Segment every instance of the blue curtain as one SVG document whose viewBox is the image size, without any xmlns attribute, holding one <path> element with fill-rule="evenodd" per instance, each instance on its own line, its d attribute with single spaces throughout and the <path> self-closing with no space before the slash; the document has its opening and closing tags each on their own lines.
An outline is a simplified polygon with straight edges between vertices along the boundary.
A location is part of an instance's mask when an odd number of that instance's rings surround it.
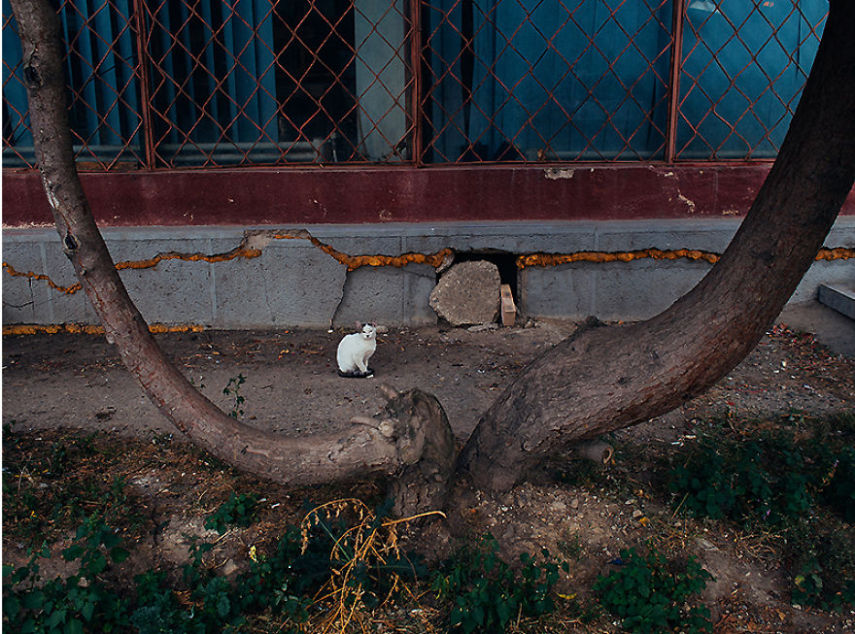
<svg viewBox="0 0 855 634">
<path fill-rule="evenodd" d="M 158 155 L 168 163 L 178 158 L 184 163 L 205 162 L 209 154 L 219 155 L 216 162 L 244 161 L 253 148 L 269 147 L 278 142 L 278 134 L 272 3 L 260 0 L 239 0 L 223 2 L 185 0 L 159 3 L 154 13 L 150 48 L 157 69 L 152 77 L 154 109 L 160 114 L 155 121 L 155 137 Z M 202 62 L 196 65 L 194 56 Z"/>
<path fill-rule="evenodd" d="M 131 20 L 129 0 L 78 0 L 72 4 L 63 4 L 59 11 L 63 37 L 69 52 L 66 59 L 66 74 L 72 90 L 69 117 L 78 159 L 108 162 L 115 160 L 139 161 L 140 144 L 141 108 L 138 90 L 133 34 L 129 27 Z M 10 117 L 8 131 L 4 128 L 4 138 L 28 156 L 32 153 L 32 135 L 28 128 L 28 116 L 24 121 L 19 114 L 27 111 L 26 94 L 22 79 L 20 40 L 14 27 L 5 29 L 3 35 L 3 82 L 4 114 Z M 12 15 L 8 0 L 3 0 L 3 16 Z"/>
<path fill-rule="evenodd" d="M 677 138 L 678 158 L 687 159 L 775 157 L 785 135 L 816 52 L 828 7 L 828 0 L 770 0 L 749 2 L 742 0 L 691 0 L 687 4 L 683 46 L 684 56 L 680 87 L 681 112 Z M 819 26 L 814 36 L 811 32 L 811 25 Z"/>
<path fill-rule="evenodd" d="M 612 8 L 603 0 L 579 0 L 570 3 L 557 0 L 522 0 L 518 2 L 446 0 L 432 2 L 428 11 L 429 45 L 432 51 L 432 125 L 436 135 L 434 159 L 441 162 L 471 158 L 486 159 L 654 159 L 663 157 L 670 38 L 671 2 L 652 9 L 642 2 L 626 2 Z"/>
<path fill-rule="evenodd" d="M 29 126 L 28 108 L 21 61 L 22 57 L 21 43 L 12 19 L 12 26 L 4 28 L 2 41 L 3 68 L 2 73 L 3 95 L 3 131 L 4 145 L 11 145 L 29 154 L 32 152 L 33 138 Z M 13 14 L 8 0 L 3 0 L 2 9 L 4 21 Z M 13 160 L 14 153 L 6 151 L 4 147 L 4 165 Z"/>
</svg>

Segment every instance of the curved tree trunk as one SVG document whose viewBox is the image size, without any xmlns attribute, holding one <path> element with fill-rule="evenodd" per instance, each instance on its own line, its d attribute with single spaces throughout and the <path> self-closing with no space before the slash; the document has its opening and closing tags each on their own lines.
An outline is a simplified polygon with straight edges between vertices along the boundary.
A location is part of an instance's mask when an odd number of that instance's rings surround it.
<svg viewBox="0 0 855 634">
<path fill-rule="evenodd" d="M 360 419 L 340 434 L 285 437 L 248 426 L 225 415 L 191 385 L 163 353 L 125 289 L 94 220 L 76 170 L 66 107 L 66 86 L 62 64 L 63 53 L 57 16 L 48 1 L 12 0 L 23 49 L 23 62 L 35 148 L 43 185 L 64 248 L 87 295 L 104 326 L 108 341 L 115 343 L 123 361 L 161 412 L 195 443 L 234 466 L 283 483 L 301 485 L 346 480 L 375 473 L 399 474 L 404 466 L 418 463 L 427 446 L 432 455 L 438 452 L 429 446 L 435 440 L 441 442 L 451 432 L 441 407 L 433 397 L 417 391 L 392 395 L 387 419 Z M 427 502 L 434 508 L 443 504 L 445 489 L 435 487 Z M 410 510 L 401 494 L 397 500 L 400 512 Z M 446 455 L 444 471 L 449 471 L 452 455 Z M 405 471 L 413 478 L 421 477 L 413 470 Z"/>
<path fill-rule="evenodd" d="M 782 307 L 812 261 L 853 182 L 853 143 L 855 136 L 853 41 L 845 29 L 854 23 L 855 2 L 832 0 L 830 16 L 811 75 L 779 158 L 733 242 L 716 267 L 694 290 L 663 314 L 641 324 L 619 328 L 588 328 L 532 363 L 485 414 L 457 461 L 456 474 L 483 488 L 500 491 L 513 485 L 531 464 L 582 439 L 627 426 L 669 410 L 713 384 L 747 354 Z M 454 447 L 446 418 L 436 399 L 417 390 L 391 397 L 387 418 L 354 420 L 357 426 L 344 434 L 286 438 L 249 427 L 224 415 L 188 383 L 160 350 L 124 288 L 93 219 L 75 170 L 67 118 L 57 18 L 47 1 L 12 0 L 21 35 L 32 125 L 42 180 L 65 250 L 111 341 L 117 345 L 123 360 L 161 411 L 193 441 L 234 466 L 284 483 L 303 484 L 346 479 L 375 473 L 398 474 L 393 487 L 399 513 L 443 506 Z"/>
<path fill-rule="evenodd" d="M 484 414 L 457 461 L 457 475 L 468 475 L 477 487 L 497 491 L 509 489 L 532 464 L 576 442 L 637 423 L 669 411 L 705 390 L 734 367 L 751 351 L 772 321 L 778 315 L 811 264 L 853 184 L 855 170 L 855 3 L 850 0 L 831 0 L 830 13 L 814 64 L 780 153 L 742 225 L 720 261 L 697 286 L 658 317 L 626 327 L 587 327 L 531 364 Z"/>
</svg>

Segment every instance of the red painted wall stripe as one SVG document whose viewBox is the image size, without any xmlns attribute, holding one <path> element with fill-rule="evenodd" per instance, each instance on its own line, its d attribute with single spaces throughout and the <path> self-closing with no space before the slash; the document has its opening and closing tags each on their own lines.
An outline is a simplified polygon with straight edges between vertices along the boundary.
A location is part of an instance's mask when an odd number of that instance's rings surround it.
<svg viewBox="0 0 855 634">
<path fill-rule="evenodd" d="M 193 225 L 299 225 L 305 224 L 468 221 L 643 219 L 741 216 L 747 212 L 771 165 L 652 166 L 626 165 L 586 166 L 565 164 L 559 167 L 523 166 L 482 166 L 417 169 L 411 167 L 256 169 L 81 173 L 81 178 L 97 220 L 102 226 Z M 8 227 L 53 223 L 37 172 L 3 171 L 3 225 Z M 842 213 L 855 215 L 855 194 L 850 194 Z"/>
</svg>

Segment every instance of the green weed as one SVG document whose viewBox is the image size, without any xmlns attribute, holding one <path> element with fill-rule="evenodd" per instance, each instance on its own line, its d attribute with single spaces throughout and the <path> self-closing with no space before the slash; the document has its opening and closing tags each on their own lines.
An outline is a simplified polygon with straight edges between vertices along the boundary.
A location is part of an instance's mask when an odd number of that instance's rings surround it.
<svg viewBox="0 0 855 634">
<path fill-rule="evenodd" d="M 791 600 L 794 604 L 816 607 L 827 610 L 838 610 L 846 606 L 855 606 L 855 550 L 852 546 L 855 541 L 855 529 L 831 518 L 827 522 L 812 518 L 796 525 L 787 532 L 784 554 L 791 572 L 792 590 Z"/>
<path fill-rule="evenodd" d="M 746 438 L 731 438 L 723 434 L 704 435 L 693 445 L 675 456 L 669 479 L 670 488 L 676 495 L 681 508 L 697 516 L 731 520 L 750 525 L 763 524 L 781 527 L 804 516 L 819 502 L 826 504 L 848 522 L 855 520 L 855 451 L 852 447 L 840 446 L 829 435 L 817 433 L 805 440 L 797 441 L 793 433 L 786 431 L 762 432 Z"/>
<path fill-rule="evenodd" d="M 554 608 L 552 589 L 558 578 L 560 569 L 568 571 L 567 563 L 553 561 L 545 548 L 541 553 L 540 562 L 526 553 L 521 554 L 521 569 L 517 574 L 499 557 L 497 541 L 488 534 L 481 538 L 474 548 L 465 546 L 453 557 L 444 563 L 433 576 L 431 586 L 439 598 L 452 603 L 449 619 L 450 628 L 466 632 L 503 632 L 513 620 L 522 616 L 537 617 L 551 612 Z"/>
<path fill-rule="evenodd" d="M 241 373 L 235 377 L 231 377 L 223 390 L 223 394 L 232 396 L 233 401 L 232 408 L 228 415 L 237 420 L 244 415 L 243 405 L 247 399 L 240 393 L 241 386 L 245 383 L 246 379 Z"/>
<path fill-rule="evenodd" d="M 39 560 L 50 557 L 50 552 L 45 546 L 23 567 L 3 566 L 3 622 L 21 633 L 73 634 L 87 632 L 117 632 L 211 634 L 238 630 L 251 618 L 265 612 L 277 618 L 282 627 L 276 631 L 286 631 L 307 619 L 307 608 L 311 601 L 302 591 L 310 595 L 320 584 L 306 585 L 301 564 L 301 534 L 293 528 L 282 538 L 270 558 L 256 555 L 251 560 L 247 571 L 237 576 L 233 583 L 204 567 L 201 556 L 211 548 L 211 544 L 193 544 L 191 560 L 184 568 L 184 588 L 173 588 L 162 571 L 150 570 L 135 577 L 135 591 L 119 594 L 104 577 L 113 563 L 121 563 L 129 554 L 114 531 L 97 518 L 89 518 L 78 528 L 76 541 L 61 553 L 66 561 L 79 563 L 79 571 L 65 579 L 44 580 L 40 573 Z M 179 592 L 190 599 L 179 601 Z"/>
<path fill-rule="evenodd" d="M 248 527 L 255 519 L 257 514 L 258 496 L 254 494 L 236 494 L 231 492 L 229 498 L 212 514 L 207 517 L 204 523 L 205 528 L 216 530 L 222 536 L 230 526 Z"/>
<path fill-rule="evenodd" d="M 733 442 L 723 442 L 721 438 L 704 437 L 688 451 L 683 464 L 679 464 L 672 470 L 670 485 L 673 492 L 683 495 L 682 502 L 683 508 L 695 515 L 719 519 L 725 518 L 746 523 L 761 523 L 779 525 L 787 520 L 801 516 L 812 506 L 814 499 L 811 483 L 811 469 L 804 452 L 784 435 L 767 434 L 758 438 Z"/>
<path fill-rule="evenodd" d="M 129 497 L 126 488 L 126 479 L 120 476 L 107 479 L 89 469 L 72 469 L 70 465 L 79 463 L 80 458 L 94 453 L 91 438 L 68 438 L 50 444 L 21 440 L 4 453 L 3 499 L 4 529 L 33 546 L 50 539 L 62 532 L 73 528 L 88 516 L 98 516 L 106 523 L 132 529 L 140 527 L 145 520 L 138 507 Z"/>
<path fill-rule="evenodd" d="M 845 521 L 849 523 L 855 523 L 855 447 L 845 447 L 838 453 L 831 455 L 826 461 L 830 466 L 820 491 L 820 499 Z"/>
<path fill-rule="evenodd" d="M 738 522 L 750 527 L 765 525 L 780 533 L 788 572 L 792 581 L 792 599 L 794 603 L 829 609 L 855 604 L 855 551 L 852 547 L 853 528 L 845 524 L 855 522 L 855 449 L 851 447 L 852 417 L 839 415 L 817 420 L 790 415 L 784 422 L 793 423 L 799 431 L 760 432 L 737 438 L 730 437 L 722 430 L 700 438 L 698 442 L 675 457 L 670 474 L 670 486 L 679 507 L 694 515 Z M 828 516 L 820 522 L 817 505 L 824 505 L 838 517 Z"/>
<path fill-rule="evenodd" d="M 79 571 L 65 579 L 42 580 L 38 559 L 51 557 L 46 546 L 34 555 L 27 564 L 19 568 L 4 565 L 3 619 L 6 624 L 16 624 L 16 631 L 25 634 L 39 632 L 76 634 L 95 629 L 102 632 L 124 631 L 127 625 L 127 602 L 99 580 L 111 562 L 120 563 L 130 554 L 122 545 L 117 534 L 97 517 L 87 519 L 77 530 L 75 543 L 62 551 L 62 558 L 70 562 L 79 561 Z"/>
<path fill-rule="evenodd" d="M 652 549 L 644 556 L 638 554 L 634 548 L 620 551 L 620 567 L 605 576 L 599 576 L 594 585 L 594 590 L 606 610 L 622 619 L 623 627 L 632 632 L 648 633 L 670 631 L 677 628 L 688 634 L 712 631 L 709 610 L 703 606 L 689 607 L 686 601 L 702 591 L 712 576 L 691 557 L 683 567 L 670 562 L 660 553 Z"/>
</svg>

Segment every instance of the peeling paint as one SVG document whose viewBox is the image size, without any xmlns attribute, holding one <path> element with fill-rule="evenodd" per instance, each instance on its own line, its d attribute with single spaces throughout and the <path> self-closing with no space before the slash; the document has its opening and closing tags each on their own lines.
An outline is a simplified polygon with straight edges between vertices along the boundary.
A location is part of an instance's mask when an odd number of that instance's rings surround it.
<svg viewBox="0 0 855 634">
<path fill-rule="evenodd" d="M 52 184 L 48 180 L 47 176 L 43 173 L 40 174 L 41 182 L 50 206 L 54 213 L 61 213 L 60 203 L 54 192 Z"/>
<path fill-rule="evenodd" d="M 48 189 L 46 193 L 49 204 L 53 210 L 58 211 L 60 210 L 60 203 L 58 199 L 55 195 L 52 190 Z"/>
<path fill-rule="evenodd" d="M 247 248 L 254 249 L 261 251 L 272 241 L 273 237 L 262 233 L 247 233 L 245 239 L 244 243 Z"/>
<path fill-rule="evenodd" d="M 688 209 L 688 213 L 694 213 L 696 209 L 696 205 L 694 201 L 691 200 L 678 191 L 677 196 L 680 201 L 687 205 Z"/>
<path fill-rule="evenodd" d="M 2 331 L 3 336 L 14 335 L 57 334 L 72 334 L 103 335 L 105 331 L 104 327 L 99 325 L 93 325 L 69 323 L 58 325 L 42 325 L 26 324 L 4 325 Z M 204 326 L 196 324 L 180 325 L 148 324 L 149 331 L 155 334 L 172 333 L 200 332 L 204 331 Z"/>
<path fill-rule="evenodd" d="M 576 170 L 570 169 L 549 168 L 544 169 L 544 174 L 547 180 L 553 180 L 572 179 Z"/>
</svg>

